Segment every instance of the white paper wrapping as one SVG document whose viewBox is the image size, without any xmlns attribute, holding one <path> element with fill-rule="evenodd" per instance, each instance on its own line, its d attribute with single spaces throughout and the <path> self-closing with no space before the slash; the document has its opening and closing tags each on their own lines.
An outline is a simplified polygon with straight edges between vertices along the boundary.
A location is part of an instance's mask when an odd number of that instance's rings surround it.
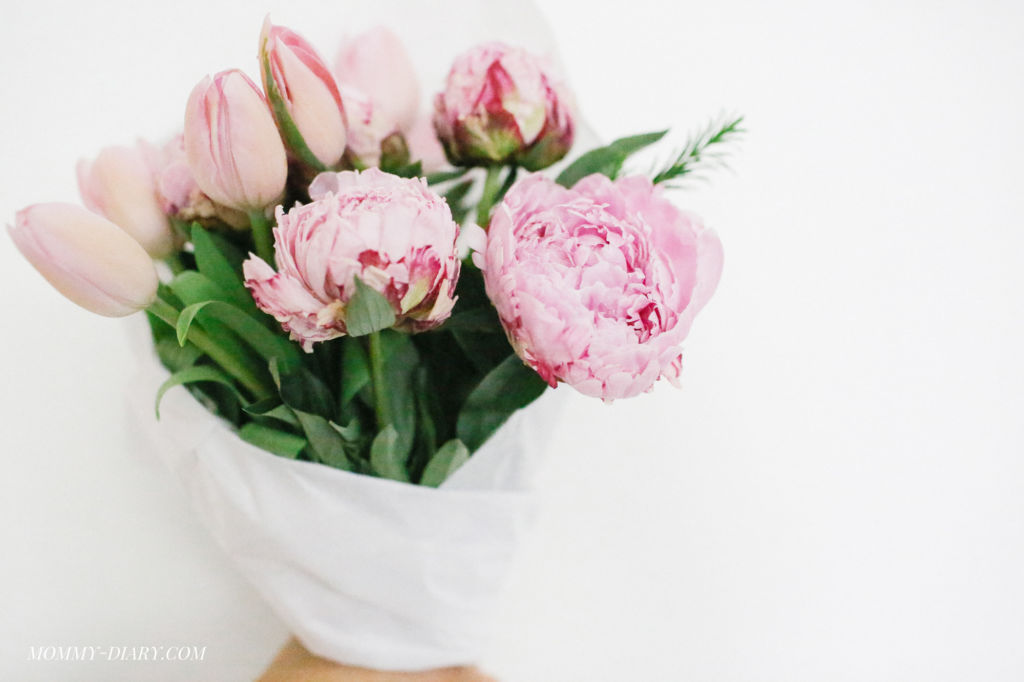
<svg viewBox="0 0 1024 682">
<path fill-rule="evenodd" d="M 476 662 L 488 638 L 497 604 L 523 533 L 529 529 L 535 503 L 528 487 L 543 450 L 527 436 L 548 433 L 544 422 L 551 418 L 551 392 L 514 416 L 437 490 L 347 472 L 314 463 L 291 460 L 265 452 L 240 440 L 226 423 L 212 415 L 181 387 L 171 389 L 164 398 L 159 423 L 152 414 L 155 391 L 169 374 L 150 353 L 143 354 L 131 404 L 139 425 L 151 436 L 155 449 L 187 490 L 199 515 L 228 556 L 303 644 L 315 654 L 349 664 L 385 670 L 421 670 Z"/>
</svg>

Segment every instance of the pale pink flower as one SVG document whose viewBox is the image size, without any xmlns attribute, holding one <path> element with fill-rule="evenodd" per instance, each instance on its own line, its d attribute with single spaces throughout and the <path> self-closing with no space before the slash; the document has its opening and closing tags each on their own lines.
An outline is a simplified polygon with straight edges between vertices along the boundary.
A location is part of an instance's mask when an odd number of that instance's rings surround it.
<svg viewBox="0 0 1024 682">
<path fill-rule="evenodd" d="M 389 137 L 399 133 L 396 122 L 376 105 L 374 101 L 365 93 L 354 87 L 343 85 L 340 90 L 346 108 L 348 119 L 348 145 L 347 156 L 350 161 L 362 168 L 379 166 L 382 158 L 382 143 Z"/>
<path fill-rule="evenodd" d="M 451 162 L 456 165 L 487 165 L 514 161 L 529 170 L 537 170 L 550 165 L 563 157 L 571 147 L 574 131 L 570 97 L 562 85 L 540 59 L 524 50 L 494 42 L 480 45 L 459 56 L 452 65 L 444 91 L 436 95 L 434 121 L 438 136 Z"/>
<path fill-rule="evenodd" d="M 646 177 L 633 176 L 613 182 L 603 175 L 590 175 L 568 190 L 538 173 L 516 182 L 492 218 L 483 262 L 487 293 L 495 306 L 516 353 L 554 387 L 561 380 L 585 394 L 609 400 L 633 396 L 650 389 L 660 376 L 676 383 L 681 369 L 681 345 L 695 316 L 715 290 L 722 268 L 722 247 L 715 233 L 671 204 Z"/>
<path fill-rule="evenodd" d="M 333 167 L 340 161 L 346 146 L 346 126 L 345 113 L 338 88 L 329 69 L 310 43 L 301 36 L 285 27 L 272 25 L 268 17 L 265 22 L 260 40 L 260 59 L 262 80 L 276 121 L 286 144 L 297 158 L 319 169 Z"/>
<path fill-rule="evenodd" d="M 405 132 L 413 126 L 420 107 L 420 95 L 418 82 L 411 58 L 399 38 L 387 28 L 380 26 L 365 32 L 344 43 L 336 60 L 336 73 L 339 83 L 358 89 L 368 97 L 386 118 L 394 122 L 399 129 Z"/>
<path fill-rule="evenodd" d="M 277 272 L 255 255 L 243 264 L 246 283 L 259 307 L 277 319 L 308 352 L 315 343 L 345 335 L 346 306 L 355 290 L 355 278 L 384 295 L 392 305 L 397 318 L 396 329 L 421 332 L 441 324 L 451 313 L 460 266 L 455 244 L 459 231 L 444 200 L 430 190 L 423 179 L 404 179 L 375 169 L 319 174 L 310 187 L 312 203 L 296 207 L 286 213 L 278 206 L 274 232 Z"/>
<path fill-rule="evenodd" d="M 169 219 L 162 210 L 156 189 L 156 179 L 148 162 L 144 147 L 140 144 L 133 147 L 112 146 L 102 149 L 95 159 L 78 161 L 77 170 L 79 192 L 86 207 L 108 219 L 120 227 L 139 243 L 154 258 L 164 258 L 174 251 L 177 244 Z"/>
<path fill-rule="evenodd" d="M 437 137 L 433 124 L 432 116 L 425 114 L 418 117 L 411 127 L 404 133 L 409 150 L 411 162 L 421 161 L 423 173 L 427 174 L 436 172 L 450 167 L 443 148 Z"/>
<path fill-rule="evenodd" d="M 8 231 L 20 252 L 59 292 L 78 305 L 97 314 L 114 317 L 124 316 L 145 308 L 156 299 L 158 280 L 153 262 L 142 246 L 118 226 L 107 219 L 80 206 L 63 203 L 46 203 L 29 206 L 17 213 L 15 226 L 8 226 Z"/>
<path fill-rule="evenodd" d="M 200 189 L 187 162 L 182 134 L 178 134 L 159 148 L 148 144 L 144 145 L 147 161 L 155 177 L 157 197 L 162 211 L 167 215 L 188 224 L 195 221 L 209 227 L 223 223 L 233 228 L 240 229 L 249 227 L 249 219 L 245 212 L 216 203 Z"/>
<path fill-rule="evenodd" d="M 255 84 L 239 70 L 228 70 L 204 79 L 193 89 L 186 108 L 184 142 L 188 162 L 195 180 L 204 193 L 218 203 L 241 210 L 250 211 L 261 209 L 277 201 L 283 194 L 287 176 L 287 161 L 285 149 L 264 96 Z"/>
</svg>

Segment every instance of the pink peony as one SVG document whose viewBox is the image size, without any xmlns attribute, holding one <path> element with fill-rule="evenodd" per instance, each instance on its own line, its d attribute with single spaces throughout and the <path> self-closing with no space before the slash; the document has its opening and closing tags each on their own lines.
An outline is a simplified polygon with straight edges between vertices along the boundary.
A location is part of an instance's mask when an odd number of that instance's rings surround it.
<svg viewBox="0 0 1024 682">
<path fill-rule="evenodd" d="M 155 177 L 156 193 L 162 212 L 175 219 L 187 223 L 195 221 L 207 226 L 215 226 L 224 223 L 236 229 L 249 228 L 249 219 L 245 213 L 216 203 L 200 189 L 187 162 L 182 134 L 177 134 L 160 148 L 144 143 L 148 164 Z"/>
<path fill-rule="evenodd" d="M 414 333 L 440 325 L 451 313 L 460 266 L 455 244 L 459 230 L 445 201 L 429 189 L 423 179 L 404 179 L 375 169 L 320 174 L 310 186 L 311 203 L 286 212 L 277 208 L 277 226 L 274 230 L 277 272 L 255 255 L 244 263 L 245 280 L 260 308 L 275 318 L 308 353 L 315 343 L 345 335 L 346 304 L 354 292 L 354 278 L 358 276 L 365 284 L 384 295 L 391 303 L 398 318 L 396 328 Z"/>
<path fill-rule="evenodd" d="M 445 90 L 436 96 L 434 124 L 449 159 L 454 165 L 487 165 L 513 161 L 530 170 L 536 170 L 549 166 L 563 157 L 571 147 L 574 131 L 569 98 L 562 86 L 544 67 L 540 59 L 524 50 L 495 42 L 477 46 L 456 59 L 448 76 Z"/>
<path fill-rule="evenodd" d="M 359 89 L 349 86 L 342 86 L 340 90 L 348 118 L 348 147 L 346 155 L 349 161 L 362 168 L 379 166 L 382 159 L 382 143 L 390 136 L 399 134 L 396 122 L 380 109 L 368 95 Z"/>
<path fill-rule="evenodd" d="M 648 390 L 663 375 L 675 384 L 681 370 L 681 344 L 695 316 L 715 290 L 722 268 L 722 246 L 716 235 L 696 218 L 677 210 L 646 177 L 626 177 L 614 182 L 597 173 L 584 178 L 569 190 L 536 173 L 516 183 L 493 216 L 483 261 L 486 288 L 516 353 L 554 387 L 561 380 L 583 393 L 608 400 L 633 396 Z"/>
</svg>

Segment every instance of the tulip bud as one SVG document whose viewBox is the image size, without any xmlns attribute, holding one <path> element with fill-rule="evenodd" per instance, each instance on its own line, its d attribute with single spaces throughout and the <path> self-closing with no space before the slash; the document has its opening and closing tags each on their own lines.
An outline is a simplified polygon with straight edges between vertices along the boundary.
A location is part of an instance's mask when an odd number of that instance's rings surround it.
<svg viewBox="0 0 1024 682">
<path fill-rule="evenodd" d="M 218 203 L 245 211 L 259 210 L 275 202 L 283 195 L 287 176 L 286 152 L 263 94 L 247 76 L 238 70 L 228 70 L 204 79 L 193 89 L 186 108 L 184 138 L 187 159 L 195 180 L 201 190 Z"/>
<path fill-rule="evenodd" d="M 30 206 L 17 213 L 15 226 L 8 226 L 8 231 L 20 252 L 58 291 L 75 303 L 97 314 L 114 317 L 124 316 L 145 308 L 155 301 L 158 279 L 152 260 L 138 242 L 109 220 L 76 205 L 61 203 L 47 203 Z"/>
<path fill-rule="evenodd" d="M 268 18 L 265 22 L 261 36 L 259 54 L 263 84 L 278 126 L 289 149 L 298 159 L 319 170 L 334 166 L 340 161 L 346 146 L 346 123 L 341 97 L 334 79 L 326 65 L 308 41 L 285 27 L 272 25 Z"/>
<path fill-rule="evenodd" d="M 339 52 L 336 62 L 336 73 L 340 84 L 356 88 L 367 95 L 386 119 L 393 121 L 403 133 L 413 126 L 420 107 L 420 96 L 417 78 L 411 58 L 399 38 L 386 27 L 376 27 L 347 42 Z"/>
<path fill-rule="evenodd" d="M 539 170 L 560 160 L 571 147 L 574 131 L 569 99 L 559 83 L 542 66 L 541 60 L 526 51 L 499 43 L 489 43 L 473 48 L 456 59 L 449 73 L 445 90 L 436 96 L 434 124 L 449 160 L 456 165 L 490 165 L 514 162 L 530 170 Z"/>
<path fill-rule="evenodd" d="M 79 191 L 86 207 L 114 222 L 138 242 L 153 258 L 162 259 L 174 251 L 176 243 L 169 219 L 162 210 L 156 189 L 154 175 L 142 147 L 111 146 L 103 149 L 93 161 L 81 160 L 77 167 Z"/>
</svg>

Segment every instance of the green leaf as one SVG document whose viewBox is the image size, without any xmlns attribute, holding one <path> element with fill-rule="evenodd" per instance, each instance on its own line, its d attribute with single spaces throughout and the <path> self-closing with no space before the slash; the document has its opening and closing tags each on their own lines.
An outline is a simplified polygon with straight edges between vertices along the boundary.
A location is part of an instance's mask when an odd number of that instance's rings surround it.
<svg viewBox="0 0 1024 682">
<path fill-rule="evenodd" d="M 197 223 L 193 223 L 191 239 L 194 247 L 194 254 L 198 271 L 221 289 L 231 303 L 251 314 L 258 315 L 259 311 L 252 297 L 246 288 L 239 273 L 232 264 L 225 252 L 234 247 L 222 239 L 217 240 Z"/>
<path fill-rule="evenodd" d="M 542 394 L 547 385 L 534 370 L 526 366 L 514 353 L 491 371 L 469 395 L 459 414 L 456 431 L 458 436 L 471 451 L 476 451 L 513 413 L 531 402 Z"/>
<path fill-rule="evenodd" d="M 184 345 L 188 331 L 198 313 L 207 308 L 209 313 L 214 313 L 218 323 L 223 323 L 243 341 L 266 360 L 277 359 L 279 370 L 286 372 L 299 365 L 301 361 L 298 348 L 283 337 L 272 332 L 243 310 L 232 304 L 216 300 L 207 300 L 190 305 L 183 310 L 179 316 L 176 330 L 179 343 Z"/>
<path fill-rule="evenodd" d="M 293 411 L 278 399 L 271 397 L 243 407 L 243 411 L 250 415 L 259 417 L 272 418 L 295 427 L 300 427 L 299 422 Z"/>
<path fill-rule="evenodd" d="M 624 137 L 614 141 L 609 146 L 628 156 L 663 139 L 669 131 L 667 129 L 661 131 Z"/>
<path fill-rule="evenodd" d="M 711 165 L 723 165 L 723 154 L 718 151 L 722 145 L 742 135 L 745 131 L 742 127 L 744 116 L 721 118 L 712 121 L 702 129 L 690 136 L 682 149 L 658 171 L 652 174 L 652 183 L 657 184 L 672 181 L 693 173 L 700 164 Z"/>
<path fill-rule="evenodd" d="M 347 303 L 345 311 L 345 323 L 348 335 L 355 337 L 364 336 L 393 326 L 396 320 L 394 311 L 389 301 L 380 293 L 363 283 L 357 276 L 354 280 L 356 291 Z"/>
<path fill-rule="evenodd" d="M 370 461 L 375 472 L 383 477 L 399 481 L 409 481 L 405 466 L 405 458 L 407 453 L 401 451 L 399 444 L 399 435 L 392 424 L 390 424 L 375 437 L 371 446 Z"/>
<path fill-rule="evenodd" d="M 409 335 L 389 330 L 380 335 L 380 342 L 383 359 L 383 371 L 387 397 L 392 424 L 398 433 L 398 448 L 404 458 L 411 449 L 415 437 L 416 415 L 415 390 L 415 375 L 420 362 L 419 354 Z"/>
<path fill-rule="evenodd" d="M 247 423 L 239 430 L 238 434 L 241 439 L 255 446 L 277 455 L 292 459 L 296 459 L 307 445 L 306 438 L 255 423 Z"/>
<path fill-rule="evenodd" d="M 614 180 L 620 171 L 623 164 L 630 155 L 662 139 L 668 130 L 638 135 L 621 138 L 604 147 L 597 148 L 583 154 L 561 172 L 556 181 L 560 185 L 570 187 L 583 178 L 594 173 L 600 173 Z"/>
<path fill-rule="evenodd" d="M 280 395 L 283 403 L 294 410 L 318 415 L 326 419 L 332 418 L 335 413 L 333 397 L 327 387 L 321 379 L 304 367 L 299 367 L 286 371 L 275 361 L 272 365 L 272 373 L 276 372 Z"/>
<path fill-rule="evenodd" d="M 453 314 L 444 324 L 441 329 L 452 332 L 458 331 L 502 334 L 503 329 L 496 311 L 492 305 L 487 305 L 467 310 L 461 310 Z"/>
<path fill-rule="evenodd" d="M 311 448 L 318 461 L 333 467 L 349 471 L 353 470 L 353 465 L 347 453 L 347 443 L 328 420 L 318 415 L 293 409 L 307 438 Z"/>
<path fill-rule="evenodd" d="M 242 403 L 242 396 L 232 380 L 219 369 L 209 366 L 193 366 L 174 373 L 157 390 L 155 409 L 157 418 L 159 419 L 159 407 L 163 397 L 169 389 L 179 385 L 202 382 L 211 382 L 223 385 L 230 389 L 237 399 Z"/>
<path fill-rule="evenodd" d="M 420 481 L 420 485 L 432 487 L 437 487 L 469 459 L 469 450 L 461 440 L 453 439 L 441 446 L 426 467 Z"/>
</svg>

